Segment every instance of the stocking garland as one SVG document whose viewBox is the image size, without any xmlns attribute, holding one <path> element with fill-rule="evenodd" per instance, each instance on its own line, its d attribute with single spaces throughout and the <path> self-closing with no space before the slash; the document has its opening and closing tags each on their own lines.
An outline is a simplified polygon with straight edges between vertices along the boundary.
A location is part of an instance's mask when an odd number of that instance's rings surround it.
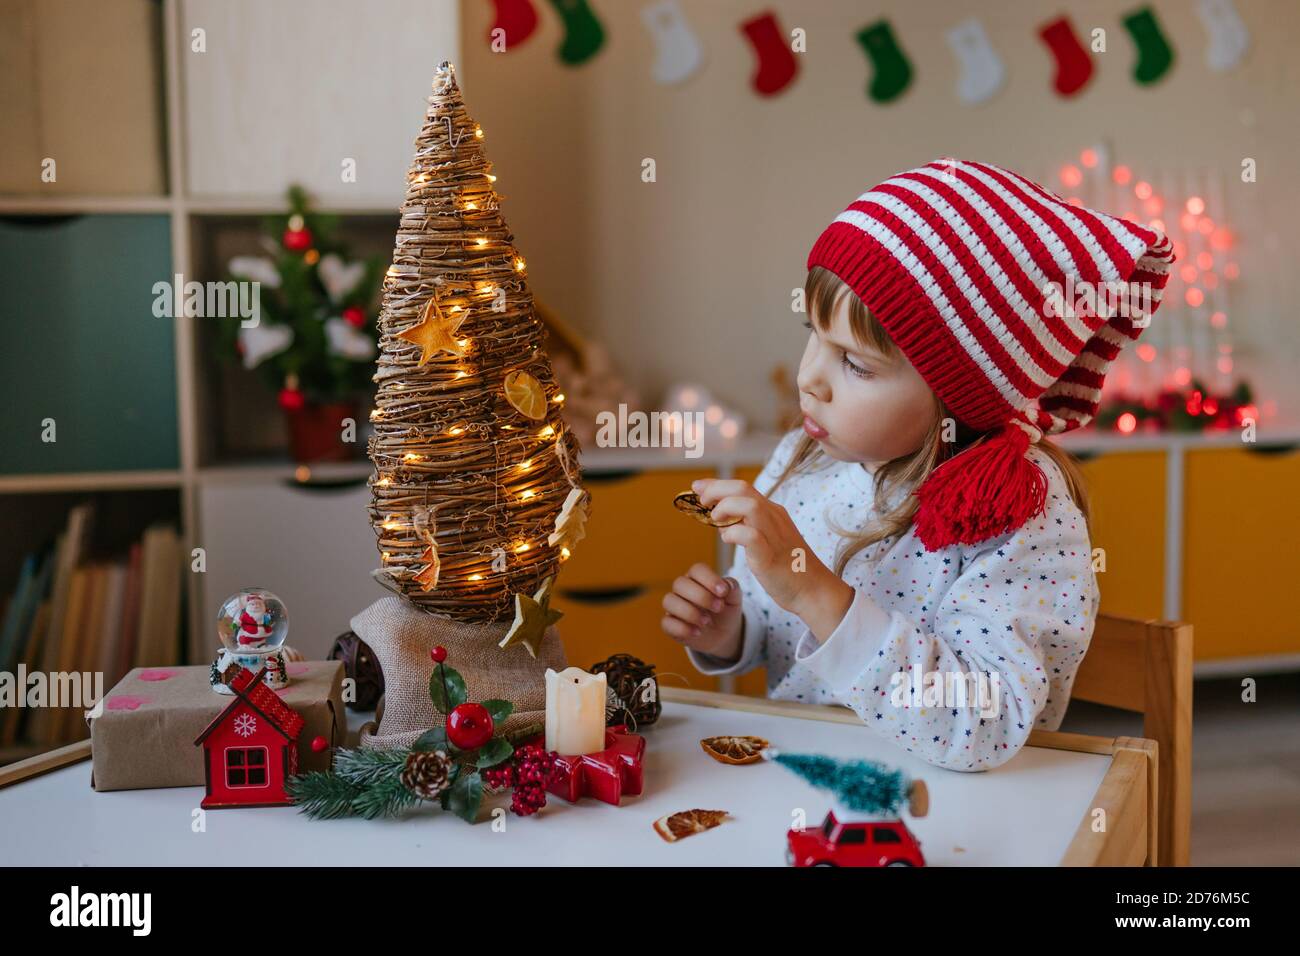
<svg viewBox="0 0 1300 956">
<path fill-rule="evenodd" d="M 949 30 L 946 36 L 950 48 L 959 61 L 961 72 L 957 86 L 958 97 L 968 105 L 983 102 L 992 97 L 1003 84 L 1006 72 L 1003 62 L 994 49 L 981 21 L 971 17 Z"/>
<path fill-rule="evenodd" d="M 1143 85 L 1150 85 L 1165 75 L 1172 65 L 1174 58 L 1173 51 L 1162 31 L 1152 8 L 1148 6 L 1134 11 L 1123 18 L 1123 24 L 1133 39 L 1138 51 L 1138 58 L 1133 71 L 1135 81 Z"/>
<path fill-rule="evenodd" d="M 604 40 L 604 29 L 586 0 L 550 0 L 562 19 L 565 30 L 565 36 L 558 53 L 561 61 L 570 66 L 580 65 L 590 59 L 602 47 Z"/>
<path fill-rule="evenodd" d="M 1232 0 L 1198 0 L 1197 11 L 1208 37 L 1207 63 L 1216 72 L 1228 71 L 1238 65 L 1249 46 L 1249 33 Z"/>
<path fill-rule="evenodd" d="M 498 38 L 497 30 L 501 31 L 500 37 L 504 42 L 504 50 L 508 51 L 522 43 L 532 35 L 536 28 L 538 20 L 537 12 L 531 0 L 492 0 L 495 7 L 494 22 L 489 31 L 489 44 L 494 43 Z"/>
<path fill-rule="evenodd" d="M 656 81 L 661 84 L 674 84 L 684 80 L 697 71 L 703 60 L 702 46 L 697 36 L 686 20 L 678 0 L 660 0 L 641 8 L 641 19 L 655 42 L 656 52 L 653 74 Z"/>
<path fill-rule="evenodd" d="M 857 35 L 857 40 L 864 49 L 873 66 L 873 75 L 868 90 L 869 98 L 878 103 L 888 103 L 898 98 L 910 85 L 913 73 L 910 62 L 899 45 L 887 20 L 882 19 L 862 29 Z"/>
<path fill-rule="evenodd" d="M 1076 35 L 1069 18 L 1063 16 L 1040 28 L 1039 35 L 1051 51 L 1055 61 L 1056 72 L 1053 84 L 1057 93 L 1064 97 L 1075 95 L 1087 84 L 1093 74 L 1093 64 L 1088 52 Z"/>
<path fill-rule="evenodd" d="M 780 92 L 792 83 L 798 71 L 798 64 L 784 32 L 778 24 L 773 13 L 767 12 L 743 22 L 740 28 L 750 43 L 757 59 L 757 69 L 751 80 L 752 88 L 761 95 L 771 96 Z"/>
</svg>

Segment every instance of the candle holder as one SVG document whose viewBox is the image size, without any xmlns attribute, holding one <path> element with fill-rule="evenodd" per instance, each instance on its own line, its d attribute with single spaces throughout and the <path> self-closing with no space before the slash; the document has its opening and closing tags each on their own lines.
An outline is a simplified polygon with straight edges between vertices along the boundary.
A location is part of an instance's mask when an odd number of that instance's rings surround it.
<svg viewBox="0 0 1300 956">
<path fill-rule="evenodd" d="M 643 792 L 643 762 L 646 744 L 643 736 L 627 732 L 625 723 L 606 728 L 604 750 L 586 754 L 557 756 L 555 771 L 546 788 L 548 792 L 575 804 L 581 796 L 589 796 L 615 806 L 619 805 L 623 796 L 636 796 Z M 538 735 L 527 742 L 544 744 L 544 735 Z"/>
</svg>

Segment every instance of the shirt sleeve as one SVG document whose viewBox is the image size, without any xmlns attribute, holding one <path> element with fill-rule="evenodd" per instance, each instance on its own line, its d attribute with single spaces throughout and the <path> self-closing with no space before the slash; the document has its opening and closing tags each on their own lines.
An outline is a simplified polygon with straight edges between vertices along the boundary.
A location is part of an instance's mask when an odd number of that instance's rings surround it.
<svg viewBox="0 0 1300 956">
<path fill-rule="evenodd" d="M 957 567 L 955 580 L 931 602 L 918 605 L 919 616 L 883 608 L 860 586 L 844 618 L 823 644 L 806 629 L 795 648 L 796 666 L 806 666 L 872 729 L 932 764 L 954 770 L 983 771 L 1006 761 L 1022 748 L 1053 691 L 1049 671 L 1066 695 L 1091 638 L 1099 598 L 1085 522 L 1054 466 L 1048 461 L 1049 489 L 1045 512 L 1014 532 L 972 548 L 952 548 L 945 560 Z M 881 558 L 876 577 L 891 574 L 891 562 L 901 571 L 912 555 L 898 554 L 897 546 Z M 922 547 L 909 535 L 899 545 Z"/>
<path fill-rule="evenodd" d="M 740 656 L 733 662 L 687 648 L 688 657 L 697 670 L 708 676 L 741 675 L 765 664 L 768 629 L 767 624 L 773 603 L 748 567 L 743 546 L 736 545 L 733 560 L 725 576 L 733 577 L 739 582 L 742 594 L 743 638 Z M 789 460 L 802 432 L 796 429 L 783 437 L 753 482 L 755 489 L 766 495 Z"/>
</svg>

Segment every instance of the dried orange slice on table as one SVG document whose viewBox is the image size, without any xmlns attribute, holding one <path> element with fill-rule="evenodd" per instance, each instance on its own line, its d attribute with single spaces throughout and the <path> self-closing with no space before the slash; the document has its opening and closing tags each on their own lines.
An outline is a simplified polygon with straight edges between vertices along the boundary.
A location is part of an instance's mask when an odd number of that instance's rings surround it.
<svg viewBox="0 0 1300 956">
<path fill-rule="evenodd" d="M 762 750 L 771 745 L 766 739 L 755 736 L 715 736 L 700 740 L 703 750 L 716 760 L 722 763 L 736 765 L 756 763 L 762 759 Z"/>
<path fill-rule="evenodd" d="M 654 822 L 653 826 L 656 832 L 667 842 L 675 842 L 682 838 L 714 828 L 730 815 L 726 811 L 694 809 L 665 815 Z"/>
<path fill-rule="evenodd" d="M 525 371 L 516 369 L 507 373 L 504 378 L 504 392 L 509 403 L 522 414 L 531 419 L 538 420 L 545 419 L 547 412 L 547 402 L 544 389 L 539 381 L 532 375 Z"/>
</svg>

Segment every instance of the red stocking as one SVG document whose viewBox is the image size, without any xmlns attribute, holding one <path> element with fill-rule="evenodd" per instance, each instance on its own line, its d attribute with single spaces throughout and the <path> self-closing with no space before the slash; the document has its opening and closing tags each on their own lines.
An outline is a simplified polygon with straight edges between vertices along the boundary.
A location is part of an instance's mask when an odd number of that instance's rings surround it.
<svg viewBox="0 0 1300 956">
<path fill-rule="evenodd" d="M 494 42 L 493 32 L 499 29 L 504 31 L 505 50 L 509 50 L 525 41 L 534 31 L 537 25 L 538 16 L 531 0 L 492 0 L 495 7 L 495 20 L 489 32 L 489 43 Z"/>
<path fill-rule="evenodd" d="M 1075 34 L 1071 22 L 1066 15 L 1039 28 L 1039 35 L 1052 51 L 1057 67 L 1054 83 L 1056 91 L 1062 96 L 1070 96 L 1078 92 L 1092 78 L 1093 66 L 1090 56 Z"/>
<path fill-rule="evenodd" d="M 773 13 L 769 12 L 757 16 L 741 24 L 741 28 L 753 47 L 758 60 L 758 69 L 751 81 L 754 88 L 761 95 L 770 96 L 779 92 L 791 83 L 797 72 L 797 62 L 788 40 L 777 23 Z"/>
</svg>

